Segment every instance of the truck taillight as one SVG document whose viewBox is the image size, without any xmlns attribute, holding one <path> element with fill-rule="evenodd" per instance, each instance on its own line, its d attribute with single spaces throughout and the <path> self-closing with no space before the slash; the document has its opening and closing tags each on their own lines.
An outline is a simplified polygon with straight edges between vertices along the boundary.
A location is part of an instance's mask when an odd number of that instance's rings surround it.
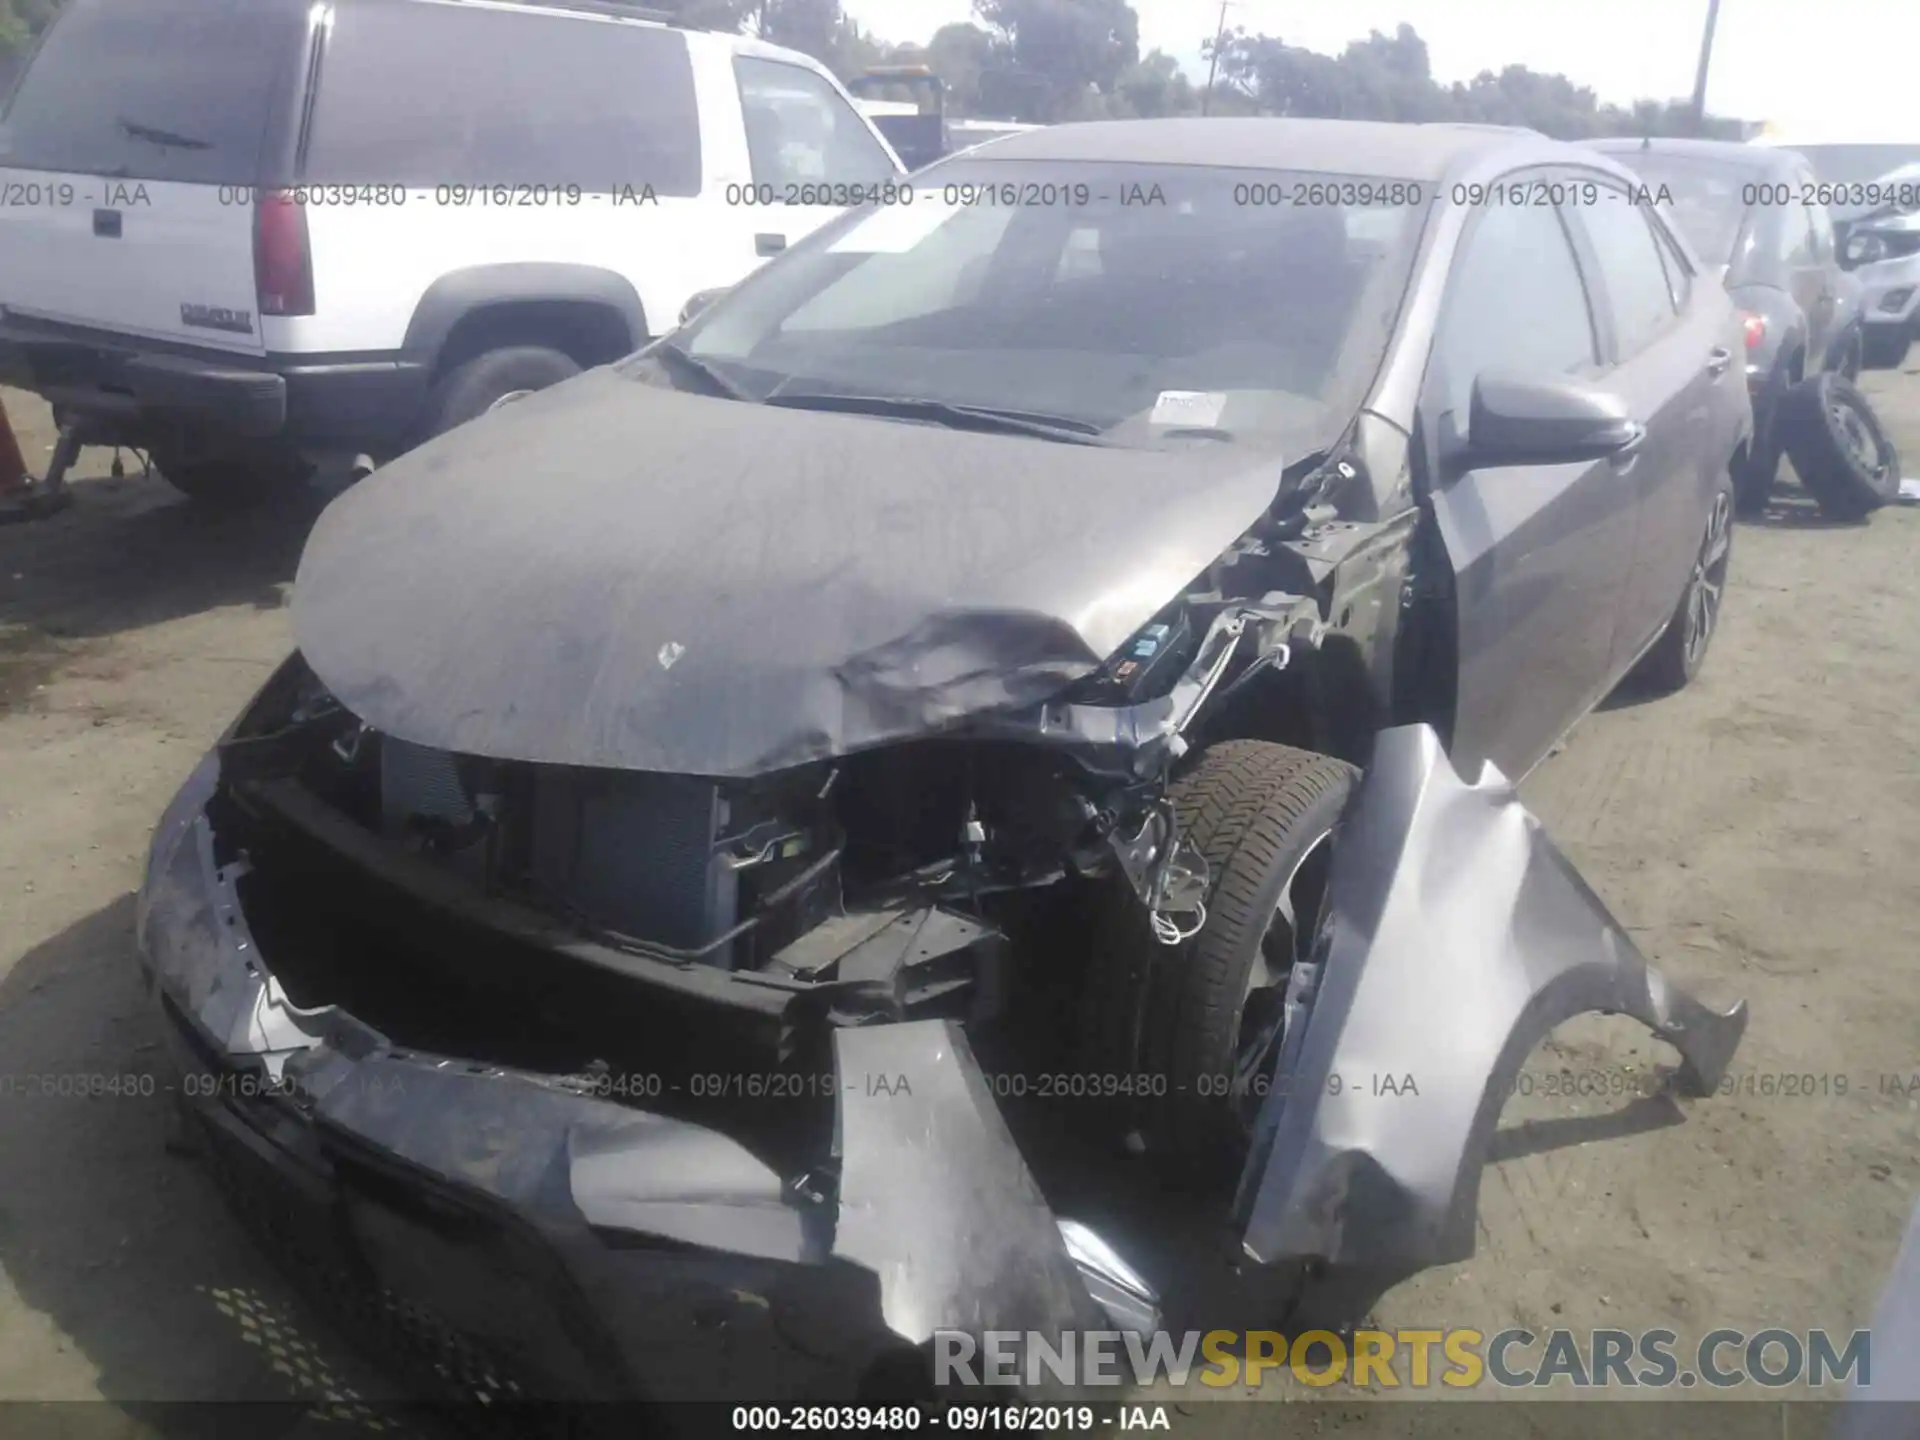
<svg viewBox="0 0 1920 1440">
<path fill-rule="evenodd" d="M 1744 347 L 1750 352 L 1758 350 L 1764 343 L 1766 336 L 1766 320 L 1762 315 L 1748 312 L 1743 314 Z"/>
<path fill-rule="evenodd" d="M 260 313 L 264 316 L 310 316 L 316 311 L 307 224 L 303 207 L 295 196 L 285 191 L 265 190 L 258 193 L 255 208 L 254 252 L 256 289 Z"/>
</svg>

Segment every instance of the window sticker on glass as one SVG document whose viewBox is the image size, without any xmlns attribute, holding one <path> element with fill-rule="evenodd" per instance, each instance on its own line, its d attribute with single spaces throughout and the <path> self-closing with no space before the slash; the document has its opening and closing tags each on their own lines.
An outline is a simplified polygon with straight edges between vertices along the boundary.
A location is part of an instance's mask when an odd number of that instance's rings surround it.
<svg viewBox="0 0 1920 1440">
<path fill-rule="evenodd" d="M 1150 416 L 1150 424 L 1157 426 L 1173 426 L 1209 428 L 1218 426 L 1228 398 L 1223 392 L 1162 391 L 1158 396 Z"/>
<path fill-rule="evenodd" d="M 911 203 L 886 205 L 875 208 L 872 214 L 834 241 L 830 248 L 835 253 L 898 254 L 910 251 L 947 221 L 968 207 L 945 203 L 939 191 L 919 190 L 914 193 Z"/>
</svg>

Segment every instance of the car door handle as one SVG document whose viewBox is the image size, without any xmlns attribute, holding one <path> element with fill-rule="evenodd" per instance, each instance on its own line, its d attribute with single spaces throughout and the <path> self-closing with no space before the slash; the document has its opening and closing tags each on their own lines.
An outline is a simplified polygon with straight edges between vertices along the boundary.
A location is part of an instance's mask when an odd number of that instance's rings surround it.
<svg viewBox="0 0 1920 1440">
<path fill-rule="evenodd" d="M 755 249 L 758 256 L 764 258 L 779 254 L 787 248 L 787 237 L 781 234 L 771 233 L 761 233 L 755 235 Z"/>
<path fill-rule="evenodd" d="M 1732 353 L 1727 347 L 1714 347 L 1709 353 L 1706 364 L 1707 373 L 1716 380 L 1727 371 L 1732 361 Z"/>
</svg>

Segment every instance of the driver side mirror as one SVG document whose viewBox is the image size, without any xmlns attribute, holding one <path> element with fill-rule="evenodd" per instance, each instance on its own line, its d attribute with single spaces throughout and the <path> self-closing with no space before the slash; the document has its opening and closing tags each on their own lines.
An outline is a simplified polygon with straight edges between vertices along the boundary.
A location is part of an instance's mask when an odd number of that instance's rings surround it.
<svg viewBox="0 0 1920 1440">
<path fill-rule="evenodd" d="M 1485 372 L 1474 379 L 1466 437 L 1454 444 L 1451 467 L 1455 473 L 1469 469 L 1566 464 L 1611 458 L 1629 453 L 1645 439 L 1645 427 L 1631 418 L 1615 396 L 1571 376 L 1539 377 Z"/>
</svg>

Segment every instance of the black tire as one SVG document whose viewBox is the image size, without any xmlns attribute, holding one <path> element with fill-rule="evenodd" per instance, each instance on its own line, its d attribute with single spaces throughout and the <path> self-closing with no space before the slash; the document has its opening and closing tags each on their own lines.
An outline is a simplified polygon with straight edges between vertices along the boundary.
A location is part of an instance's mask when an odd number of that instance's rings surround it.
<svg viewBox="0 0 1920 1440">
<path fill-rule="evenodd" d="M 504 401 L 551 386 L 580 373 L 580 366 L 561 351 L 539 346 L 513 346 L 483 352 L 448 372 L 435 384 L 429 406 L 425 436 L 437 436 L 479 416 Z"/>
<path fill-rule="evenodd" d="M 1860 520 L 1896 498 L 1900 476 L 1899 455 L 1866 397 L 1850 382 L 1832 373 L 1813 377 L 1788 393 L 1779 418 L 1783 441 L 1802 483 L 1826 514 L 1836 519 Z"/>
<path fill-rule="evenodd" d="M 1309 945 L 1317 913 L 1333 831 L 1360 773 L 1341 760 L 1276 744 L 1235 740 L 1210 747 L 1169 789 L 1180 826 L 1208 861 L 1211 883 L 1205 922 L 1197 935 L 1173 947 L 1157 940 L 1129 888 L 1098 922 L 1081 1023 L 1090 1070 L 1148 1077 L 1159 1094 L 1137 1099 L 1126 1118 L 1152 1155 L 1198 1164 L 1193 1178 L 1211 1179 L 1216 1166 L 1240 1161 L 1266 1084 L 1227 1094 L 1244 1046 L 1261 1020 L 1276 1020 L 1295 949 Z M 1282 897 L 1290 898 L 1298 937 L 1281 912 Z"/>
<path fill-rule="evenodd" d="M 1864 368 L 1871 370 L 1885 370 L 1898 369 L 1903 365 L 1913 337 L 1907 328 L 1881 325 L 1865 327 L 1863 332 L 1862 361 Z"/>
<path fill-rule="evenodd" d="M 1659 639 L 1640 661 L 1631 678 L 1636 687 L 1658 695 L 1675 693 L 1693 681 L 1701 668 L 1718 626 L 1729 568 L 1733 529 L 1734 486 L 1730 478 L 1716 493 L 1710 509 L 1703 536 L 1680 600 Z"/>
<path fill-rule="evenodd" d="M 235 510 L 258 507 L 285 498 L 305 482 L 312 470 L 296 453 L 272 447 L 254 447 L 208 455 L 196 456 L 162 447 L 150 451 L 152 466 L 169 485 L 208 509 Z"/>
</svg>

